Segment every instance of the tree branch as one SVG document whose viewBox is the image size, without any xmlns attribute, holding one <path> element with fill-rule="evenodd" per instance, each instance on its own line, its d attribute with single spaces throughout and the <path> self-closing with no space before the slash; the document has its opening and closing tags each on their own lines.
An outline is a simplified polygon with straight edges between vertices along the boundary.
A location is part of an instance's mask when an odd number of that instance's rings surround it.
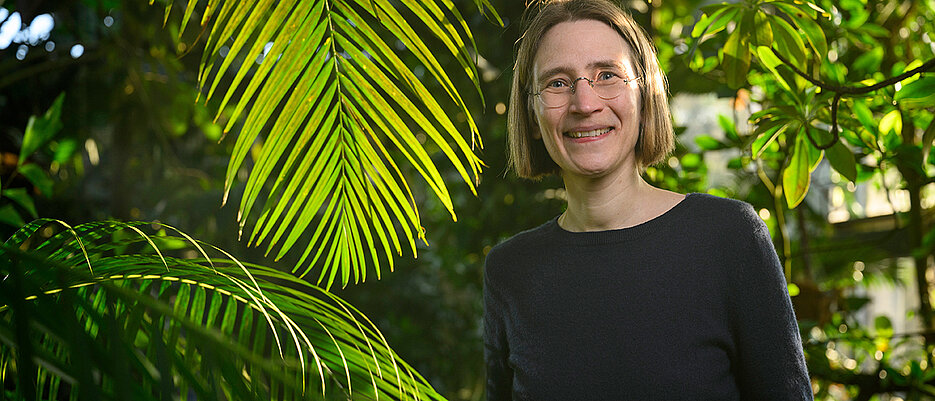
<svg viewBox="0 0 935 401">
<path fill-rule="evenodd" d="M 809 82 L 825 91 L 835 92 L 834 100 L 832 100 L 831 119 L 831 130 L 832 138 L 829 143 L 820 145 L 810 136 L 806 129 L 806 136 L 813 146 L 821 150 L 827 149 L 834 145 L 839 139 L 839 131 L 837 123 L 837 112 L 840 99 L 843 95 L 858 95 L 867 93 L 892 85 L 916 74 L 929 71 L 935 69 L 935 59 L 931 59 L 920 66 L 904 73 L 884 80 L 873 85 L 857 87 L 849 86 L 841 86 L 828 84 L 812 77 L 796 67 L 777 52 L 773 52 L 776 57 L 792 71 Z"/>
</svg>

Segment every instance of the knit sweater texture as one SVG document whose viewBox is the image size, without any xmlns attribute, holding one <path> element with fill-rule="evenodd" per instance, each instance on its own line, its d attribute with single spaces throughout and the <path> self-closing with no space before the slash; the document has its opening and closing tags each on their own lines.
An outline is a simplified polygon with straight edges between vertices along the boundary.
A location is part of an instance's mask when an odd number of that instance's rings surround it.
<svg viewBox="0 0 935 401">
<path fill-rule="evenodd" d="M 766 226 L 749 204 L 702 194 L 691 194 L 663 215 L 631 228 L 592 232 L 570 232 L 561 228 L 555 219 L 517 235 L 493 248 L 487 255 L 484 282 L 484 334 L 488 400 L 812 400 L 812 394 L 802 350 L 802 344 L 780 263 Z"/>
</svg>

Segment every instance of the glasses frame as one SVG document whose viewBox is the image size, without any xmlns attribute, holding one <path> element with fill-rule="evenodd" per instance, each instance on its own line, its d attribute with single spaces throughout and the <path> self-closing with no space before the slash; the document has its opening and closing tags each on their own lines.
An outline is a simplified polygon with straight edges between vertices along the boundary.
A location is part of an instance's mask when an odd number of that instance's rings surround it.
<svg viewBox="0 0 935 401">
<path fill-rule="evenodd" d="M 593 91 L 594 89 L 594 81 L 596 80 L 581 76 L 571 81 L 570 89 L 572 97 L 576 92 L 578 80 L 586 80 Z M 568 104 L 570 100 L 569 96 L 564 104 L 558 105 L 548 105 L 542 98 L 542 93 L 546 91 L 545 89 L 535 93 L 527 93 L 531 96 L 538 96 L 543 105 L 549 108 L 555 108 L 562 107 Z M 627 85 L 631 82 L 640 80 L 643 76 L 637 76 L 632 78 L 621 78 L 622 84 Z M 619 96 L 619 93 L 611 97 L 606 97 L 602 96 L 595 91 L 595 94 L 602 99 L 607 100 L 611 100 Z"/>
</svg>

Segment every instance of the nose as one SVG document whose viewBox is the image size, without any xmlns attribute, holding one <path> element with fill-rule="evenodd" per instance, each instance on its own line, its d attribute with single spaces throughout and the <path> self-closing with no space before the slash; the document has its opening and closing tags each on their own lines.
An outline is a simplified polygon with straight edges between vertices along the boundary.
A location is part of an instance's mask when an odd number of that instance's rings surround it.
<svg viewBox="0 0 935 401">
<path fill-rule="evenodd" d="M 594 91 L 590 79 L 583 77 L 578 77 L 573 83 L 572 95 L 569 104 L 570 111 L 585 114 L 589 114 L 600 109 L 604 105 L 603 101 Z"/>
</svg>

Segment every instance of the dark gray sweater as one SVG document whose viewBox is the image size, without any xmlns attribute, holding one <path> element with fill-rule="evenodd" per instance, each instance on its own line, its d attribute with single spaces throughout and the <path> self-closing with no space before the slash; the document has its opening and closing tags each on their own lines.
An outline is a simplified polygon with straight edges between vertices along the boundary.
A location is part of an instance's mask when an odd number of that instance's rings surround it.
<svg viewBox="0 0 935 401">
<path fill-rule="evenodd" d="M 749 204 L 702 194 L 691 194 L 665 214 L 635 227 L 617 230 L 577 233 L 563 230 L 555 219 L 517 235 L 493 248 L 487 256 L 485 271 L 485 352 L 488 400 L 811 400 L 812 394 L 797 327 L 781 267 L 766 226 Z"/>
</svg>

